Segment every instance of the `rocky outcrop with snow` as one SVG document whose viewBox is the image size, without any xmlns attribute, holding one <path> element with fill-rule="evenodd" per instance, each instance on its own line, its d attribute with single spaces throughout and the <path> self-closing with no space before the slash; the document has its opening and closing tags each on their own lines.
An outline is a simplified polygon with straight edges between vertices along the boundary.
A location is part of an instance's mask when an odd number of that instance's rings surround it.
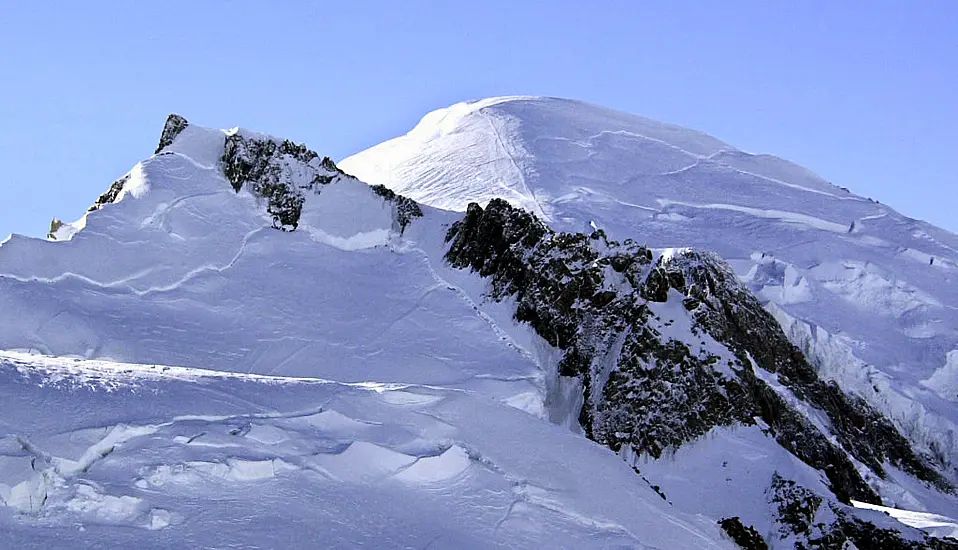
<svg viewBox="0 0 958 550">
<path fill-rule="evenodd" d="M 864 400 L 891 421 L 921 455 L 933 455 L 952 485 L 958 480 L 958 396 L 953 356 L 958 347 L 958 235 L 902 215 L 887 206 L 834 185 L 802 167 L 769 155 L 749 154 L 699 132 L 576 101 L 535 97 L 504 97 L 459 104 L 428 114 L 411 132 L 339 162 L 344 170 L 371 183 L 383 184 L 424 204 L 465 211 L 470 201 L 485 205 L 496 196 L 535 214 L 557 231 L 590 233 L 597 227 L 619 242 L 629 237 L 652 249 L 688 247 L 716 252 L 783 326 L 787 337 L 805 356 L 824 381 L 836 383 L 848 394 Z M 896 506 L 914 507 L 921 498 L 909 491 L 886 495 Z"/>
<path fill-rule="evenodd" d="M 458 104 L 429 114 L 409 133 L 339 162 L 346 171 L 370 183 L 385 185 L 424 204 L 463 211 L 471 201 L 483 205 L 496 196 L 533 213 L 558 231 L 591 232 L 591 223 L 616 239 L 634 238 L 650 248 L 689 247 L 717 252 L 770 308 L 796 321 L 788 334 L 824 376 L 883 411 L 916 446 L 945 458 L 952 481 L 958 478 L 951 463 L 958 464 L 958 389 L 948 354 L 958 349 L 958 235 L 902 215 L 887 206 L 831 184 L 806 169 L 776 157 L 746 153 L 699 132 L 576 101 L 533 97 L 505 97 Z"/>
<path fill-rule="evenodd" d="M 833 537 L 854 514 L 839 503 L 882 500 L 862 475 L 886 479 L 886 462 L 949 495 L 954 491 L 929 458 L 918 455 L 887 418 L 861 400 L 846 395 L 836 385 L 823 382 L 798 349 L 789 343 L 780 327 L 717 256 L 692 250 L 667 251 L 653 261 L 653 252 L 632 242 L 609 241 L 601 230 L 590 235 L 555 233 L 532 215 L 494 198 L 485 209 L 470 204 L 464 218 L 450 227 L 448 260 L 455 266 L 471 269 L 490 280 L 490 298 L 515 300 L 515 319 L 530 324 L 539 336 L 563 352 L 557 366 L 560 375 L 579 378 L 585 393 L 579 420 L 587 435 L 637 464 L 645 455 L 660 459 L 722 427 L 759 427 L 763 434 L 826 479 L 830 494 L 820 495 L 775 472 L 770 483 L 774 493 L 786 482 L 793 489 L 772 499 L 778 504 L 766 514 L 789 526 L 797 521 L 778 509 L 797 500 L 818 502 L 802 527 L 781 534 L 809 545 L 817 537 Z M 815 521 L 818 507 L 826 497 L 840 514 L 830 523 Z M 727 514 L 754 522 L 762 520 L 729 502 Z M 847 537 L 861 548 L 872 536 L 863 534 Z"/>
</svg>

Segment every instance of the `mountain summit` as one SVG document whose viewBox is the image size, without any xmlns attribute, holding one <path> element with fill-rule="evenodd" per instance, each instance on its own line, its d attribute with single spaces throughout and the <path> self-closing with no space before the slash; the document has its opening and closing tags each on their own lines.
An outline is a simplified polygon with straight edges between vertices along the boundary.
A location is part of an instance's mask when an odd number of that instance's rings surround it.
<svg viewBox="0 0 958 550">
<path fill-rule="evenodd" d="M 885 288 L 867 263 L 863 277 L 827 279 L 865 251 L 918 272 L 916 251 L 889 253 L 883 218 L 861 219 L 849 232 L 808 220 L 809 204 L 759 206 L 769 188 L 826 205 L 893 211 L 850 195 L 780 160 L 750 157 L 702 134 L 576 102 L 550 99 L 507 98 L 460 105 L 428 116 L 410 135 L 337 164 L 300 144 L 243 129 L 214 130 L 170 116 L 155 153 L 111 185 L 75 223 L 55 223 L 47 240 L 15 236 L 0 245 L 0 398 L 9 411 L 0 421 L 0 527 L 11 547 L 39 547 L 63 541 L 72 546 L 341 546 L 755 548 L 950 548 L 958 514 L 945 386 L 865 365 L 868 342 L 857 338 L 851 314 L 875 288 L 885 289 L 866 328 L 881 327 L 886 338 L 920 338 L 893 323 L 888 305 L 940 297 L 901 279 Z M 923 305 L 895 318 L 912 324 L 939 311 Z M 948 323 L 938 323 L 926 340 L 947 342 Z M 921 268 L 947 274 L 954 265 L 937 258 Z M 713 203 L 694 198 L 694 186 L 712 186 Z M 818 264 L 790 263 L 803 254 L 821 256 Z M 799 183 L 783 180 L 791 172 L 808 178 Z M 918 345 L 902 339 L 902 357 Z"/>
<path fill-rule="evenodd" d="M 774 156 L 749 154 L 699 132 L 576 101 L 535 97 L 504 97 L 457 104 L 428 114 L 408 133 L 341 161 L 341 168 L 367 182 L 381 184 L 429 206 L 464 211 L 470 202 L 485 203 L 496 196 L 536 214 L 555 229 L 587 233 L 598 227 L 615 239 L 630 238 L 651 248 L 692 247 L 717 252 L 762 301 L 821 374 L 886 413 L 919 448 L 942 459 L 954 479 L 958 472 L 958 287 L 958 235 L 904 216 L 888 207 L 827 182 L 808 170 Z"/>
</svg>

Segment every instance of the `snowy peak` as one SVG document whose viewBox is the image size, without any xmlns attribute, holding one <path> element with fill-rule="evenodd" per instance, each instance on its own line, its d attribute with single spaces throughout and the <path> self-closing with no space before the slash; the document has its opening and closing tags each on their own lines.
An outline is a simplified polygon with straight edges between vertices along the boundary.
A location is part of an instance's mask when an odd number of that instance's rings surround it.
<svg viewBox="0 0 958 550">
<path fill-rule="evenodd" d="M 432 140 L 439 136 L 461 131 L 472 124 L 472 119 L 485 115 L 502 116 L 513 116 L 524 124 L 544 125 L 551 119 L 551 124 L 562 124 L 570 138 L 584 139 L 592 135 L 593 130 L 600 127 L 606 132 L 629 132 L 674 146 L 696 156 L 708 156 L 720 151 L 734 148 L 710 136 L 677 126 L 579 101 L 552 97 L 524 96 L 504 96 L 460 103 L 428 113 L 407 136 L 424 142 Z"/>
<path fill-rule="evenodd" d="M 324 157 L 300 144 L 244 129 L 216 130 L 189 124 L 183 116 L 172 114 L 167 119 L 154 157 L 136 165 L 132 171 L 117 180 L 96 201 L 88 212 L 97 211 L 106 205 L 120 202 L 125 196 L 142 197 L 158 182 L 161 188 L 153 191 L 175 202 L 213 195 L 223 198 L 221 217 L 237 211 L 238 202 L 251 195 L 276 229 L 291 231 L 301 227 L 316 238 L 350 248 L 370 246 L 386 242 L 392 233 L 401 233 L 413 219 L 423 215 L 417 204 L 381 186 L 369 186 L 344 173 L 329 157 Z M 50 240 L 67 240 L 87 225 L 85 217 L 69 225 L 54 219 L 49 236 Z M 230 187 L 236 196 L 232 201 L 226 198 Z M 153 218 L 148 214 L 142 222 L 148 224 Z M 246 217 L 252 213 L 240 208 Z"/>
<path fill-rule="evenodd" d="M 537 215 L 558 231 L 589 233 L 598 227 L 617 240 L 631 238 L 651 248 L 687 247 L 713 251 L 729 262 L 825 378 L 836 381 L 886 413 L 924 451 L 945 457 L 954 478 L 958 473 L 958 383 L 954 357 L 958 357 L 958 235 L 904 216 L 890 208 L 827 182 L 809 170 L 773 156 L 749 154 L 699 132 L 575 101 L 548 98 L 510 97 L 462 103 L 428 114 L 413 131 L 341 161 L 342 169 L 369 182 L 382 184 L 426 205 L 462 211 L 473 201 L 482 205 L 498 197 Z"/>
<path fill-rule="evenodd" d="M 771 157 L 750 155 L 706 134 L 578 101 L 538 97 L 502 97 L 458 104 L 428 113 L 412 131 L 340 162 L 345 171 L 371 183 L 382 184 L 428 205 L 462 211 L 471 199 L 483 204 L 493 197 L 503 198 L 560 225 L 567 216 L 565 203 L 583 201 L 604 204 L 616 197 L 619 187 L 632 188 L 644 185 L 637 177 L 658 178 L 692 169 L 702 164 L 731 171 L 757 169 L 768 179 L 799 174 L 805 179 L 801 185 L 818 192 L 834 194 L 840 191 L 799 166 Z M 580 226 L 563 225 L 563 229 L 582 230 Z M 648 201 L 649 207 L 660 207 L 654 200 Z"/>
</svg>

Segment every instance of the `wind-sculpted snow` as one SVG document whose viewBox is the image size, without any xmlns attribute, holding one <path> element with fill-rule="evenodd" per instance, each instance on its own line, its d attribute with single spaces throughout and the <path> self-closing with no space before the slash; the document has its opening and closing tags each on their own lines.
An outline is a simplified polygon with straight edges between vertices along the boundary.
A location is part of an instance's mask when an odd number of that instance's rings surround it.
<svg viewBox="0 0 958 550">
<path fill-rule="evenodd" d="M 773 156 L 747 154 L 701 133 L 574 101 L 516 96 L 464 103 L 429 114 L 409 133 L 340 162 L 344 170 L 371 183 L 380 183 L 425 204 L 464 211 L 471 201 L 483 205 L 496 196 L 539 216 L 556 230 L 589 233 L 596 226 L 618 241 L 629 237 L 650 248 L 689 247 L 717 252 L 781 320 L 787 318 L 805 327 L 787 332 L 823 375 L 885 413 L 919 449 L 943 458 L 950 480 L 958 481 L 955 466 L 958 461 L 958 379 L 951 355 L 958 347 L 958 236 L 928 224 L 907 218 L 888 207 L 831 184 L 803 168 Z"/>
<path fill-rule="evenodd" d="M 0 353 L 0 397 L 6 408 L 0 423 L 0 541 L 8 548 L 197 547 L 313 548 L 350 546 L 491 548 L 500 547 L 645 547 L 726 548 L 712 522 L 678 513 L 656 497 L 617 457 L 562 429 L 480 396 L 450 388 L 251 376 L 155 366 L 83 361 Z"/>
</svg>

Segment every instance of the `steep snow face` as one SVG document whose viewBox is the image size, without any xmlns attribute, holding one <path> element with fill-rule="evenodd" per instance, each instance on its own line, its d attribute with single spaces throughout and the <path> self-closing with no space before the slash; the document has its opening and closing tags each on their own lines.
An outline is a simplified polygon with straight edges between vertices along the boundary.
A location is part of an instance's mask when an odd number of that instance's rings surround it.
<svg viewBox="0 0 958 550">
<path fill-rule="evenodd" d="M 958 235 L 901 215 L 888 207 L 835 186 L 803 168 L 773 156 L 747 154 L 704 134 L 579 102 L 552 98 L 508 97 L 459 104 L 429 114 L 411 132 L 342 161 L 342 169 L 366 181 L 383 185 L 429 205 L 464 210 L 467 204 L 501 197 L 542 217 L 556 229 L 589 232 L 597 226 L 616 238 L 632 238 L 650 247 L 695 247 L 718 252 L 771 308 L 792 338 L 824 374 L 886 412 L 919 447 L 958 465 L 958 380 L 953 353 L 958 345 Z"/>
</svg>

